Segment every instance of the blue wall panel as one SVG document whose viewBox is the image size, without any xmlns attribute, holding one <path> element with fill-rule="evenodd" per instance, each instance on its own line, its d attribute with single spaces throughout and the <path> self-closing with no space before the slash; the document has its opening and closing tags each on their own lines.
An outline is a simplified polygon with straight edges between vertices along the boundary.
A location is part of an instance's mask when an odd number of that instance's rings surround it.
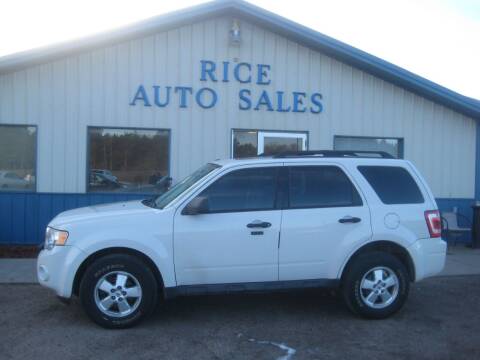
<svg viewBox="0 0 480 360">
<path fill-rule="evenodd" d="M 58 213 L 74 208 L 98 204 L 139 199 L 147 198 L 152 195 L 138 194 L 97 194 L 93 193 L 89 194 L 34 193 L 10 193 L 4 192 L 0 194 L 0 245 L 33 245 L 40 244 L 44 239 L 44 232 L 47 225 Z M 441 211 L 452 211 L 454 207 L 458 207 L 458 212 L 472 219 L 472 209 L 473 199 L 451 199 L 443 198 L 437 199 L 437 203 Z M 467 236 L 460 241 L 469 242 L 471 237 Z"/>
<path fill-rule="evenodd" d="M 0 192 L 0 245 L 33 245 L 40 244 L 44 239 L 45 226 L 60 212 L 75 208 L 97 204 L 142 199 L 152 196 L 143 194 L 72 194 L 50 193 L 20 193 Z"/>
<path fill-rule="evenodd" d="M 454 199 L 442 198 L 440 199 L 436 199 L 439 210 L 445 212 L 452 212 L 454 207 L 457 207 L 458 213 L 459 213 L 467 217 L 471 220 L 473 215 L 473 211 L 471 206 L 474 204 L 474 199 Z"/>
</svg>

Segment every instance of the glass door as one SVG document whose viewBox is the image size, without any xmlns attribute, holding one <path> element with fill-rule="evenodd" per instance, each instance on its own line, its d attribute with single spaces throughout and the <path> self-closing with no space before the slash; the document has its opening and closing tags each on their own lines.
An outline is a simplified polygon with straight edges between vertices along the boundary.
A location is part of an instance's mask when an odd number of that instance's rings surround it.
<svg viewBox="0 0 480 360">
<path fill-rule="evenodd" d="M 261 154 L 272 155 L 280 152 L 293 151 L 300 151 L 307 150 L 308 142 L 308 136 L 307 132 L 289 132 L 269 131 L 240 129 L 232 129 L 232 144 L 231 153 L 233 158 L 239 158 L 254 157 Z"/>
<path fill-rule="evenodd" d="M 303 133 L 292 133 L 270 132 L 266 132 L 258 131 L 258 146 L 257 151 L 258 155 L 262 154 L 267 155 L 271 155 L 283 152 L 294 151 L 302 151 L 307 150 L 307 134 Z"/>
</svg>

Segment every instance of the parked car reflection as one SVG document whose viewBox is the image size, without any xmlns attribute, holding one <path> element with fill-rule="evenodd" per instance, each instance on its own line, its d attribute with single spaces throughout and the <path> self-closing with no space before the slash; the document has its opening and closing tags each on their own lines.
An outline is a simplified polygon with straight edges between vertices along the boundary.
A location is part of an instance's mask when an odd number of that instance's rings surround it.
<svg viewBox="0 0 480 360">
<path fill-rule="evenodd" d="M 165 177 L 161 177 L 155 184 L 156 191 L 162 193 L 167 191 L 170 187 L 172 183 L 172 178 L 168 176 L 163 176 Z"/>
<path fill-rule="evenodd" d="M 110 191 L 114 190 L 127 189 L 128 185 L 119 182 L 116 177 L 111 176 L 98 172 L 92 171 L 90 174 L 89 186 L 91 191 Z"/>
<path fill-rule="evenodd" d="M 112 172 L 108 170 L 100 169 L 92 169 L 91 171 L 92 173 L 101 175 L 104 177 L 105 177 L 114 182 L 118 182 L 118 178 L 112 174 Z"/>
<path fill-rule="evenodd" d="M 3 190 L 23 190 L 33 188 L 34 176 L 28 174 L 26 178 L 21 177 L 14 172 L 10 171 L 0 171 L 0 188 Z M 33 181 L 26 180 L 28 179 L 33 179 Z"/>
<path fill-rule="evenodd" d="M 154 193 L 159 194 L 167 191 L 170 187 L 172 182 L 172 178 L 168 176 L 150 176 L 149 180 L 150 184 L 140 183 L 135 183 L 119 181 L 117 176 L 108 170 L 94 169 L 96 170 L 91 170 L 89 177 L 89 190 L 95 192 L 100 192 L 104 191 L 109 192 L 124 192 L 147 193 Z"/>
</svg>

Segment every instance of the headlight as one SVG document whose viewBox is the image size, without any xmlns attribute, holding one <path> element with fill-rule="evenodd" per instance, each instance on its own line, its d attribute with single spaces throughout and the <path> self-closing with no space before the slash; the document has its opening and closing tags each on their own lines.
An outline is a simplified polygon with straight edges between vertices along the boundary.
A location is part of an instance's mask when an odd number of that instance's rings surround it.
<svg viewBox="0 0 480 360">
<path fill-rule="evenodd" d="M 68 236 L 68 232 L 66 231 L 57 230 L 50 227 L 47 227 L 46 231 L 45 240 L 45 248 L 49 250 L 53 249 L 54 246 L 64 246 L 66 243 Z"/>
</svg>

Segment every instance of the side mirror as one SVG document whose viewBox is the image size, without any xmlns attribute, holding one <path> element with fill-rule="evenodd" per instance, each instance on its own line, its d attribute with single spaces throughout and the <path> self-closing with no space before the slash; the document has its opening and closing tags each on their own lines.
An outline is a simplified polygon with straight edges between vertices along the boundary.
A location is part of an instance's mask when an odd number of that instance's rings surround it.
<svg viewBox="0 0 480 360">
<path fill-rule="evenodd" d="M 186 205 L 182 211 L 182 215 L 196 215 L 201 214 L 208 213 L 209 209 L 208 199 L 205 197 L 198 196 L 193 199 Z"/>
</svg>

